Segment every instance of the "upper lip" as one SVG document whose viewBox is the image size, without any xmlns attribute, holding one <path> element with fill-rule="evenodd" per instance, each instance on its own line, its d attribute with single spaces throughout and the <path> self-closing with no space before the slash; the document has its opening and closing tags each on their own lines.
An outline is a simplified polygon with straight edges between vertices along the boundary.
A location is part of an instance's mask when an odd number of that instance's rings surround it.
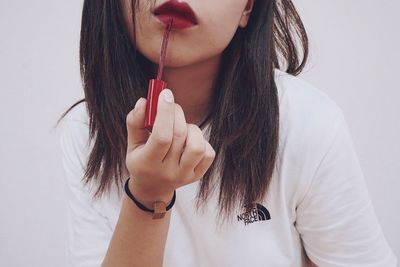
<svg viewBox="0 0 400 267">
<path fill-rule="evenodd" d="M 171 15 L 183 17 L 189 20 L 195 24 L 197 24 L 197 18 L 195 14 L 189 5 L 185 2 L 179 2 L 176 0 L 170 0 L 157 7 L 153 10 L 153 14 L 157 16 L 158 15 Z"/>
</svg>

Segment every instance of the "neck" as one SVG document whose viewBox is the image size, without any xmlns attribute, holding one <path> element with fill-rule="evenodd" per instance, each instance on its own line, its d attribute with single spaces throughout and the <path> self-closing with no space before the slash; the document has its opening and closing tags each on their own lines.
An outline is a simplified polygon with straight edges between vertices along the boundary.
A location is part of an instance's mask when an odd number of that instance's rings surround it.
<svg viewBox="0 0 400 267">
<path fill-rule="evenodd" d="M 170 88 L 174 94 L 175 102 L 181 106 L 184 112 L 187 124 L 188 123 L 199 125 L 206 119 L 210 112 L 212 107 L 211 107 L 213 91 L 212 92 L 214 82 L 218 73 L 220 62 L 220 55 L 218 56 L 192 65 L 181 67 L 164 67 L 163 80 L 167 82 L 169 90 Z"/>
</svg>

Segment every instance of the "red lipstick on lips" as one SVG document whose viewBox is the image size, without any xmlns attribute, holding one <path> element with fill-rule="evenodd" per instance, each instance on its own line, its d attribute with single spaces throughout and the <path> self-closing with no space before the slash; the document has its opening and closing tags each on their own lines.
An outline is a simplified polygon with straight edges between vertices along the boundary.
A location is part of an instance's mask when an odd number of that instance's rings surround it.
<svg viewBox="0 0 400 267">
<path fill-rule="evenodd" d="M 196 15 L 188 4 L 184 2 L 179 2 L 176 0 L 170 0 L 161 5 L 154 10 L 153 13 L 160 21 L 167 25 L 171 17 L 174 18 L 172 26 L 173 29 L 183 29 L 191 27 L 198 24 L 198 21 Z"/>
</svg>

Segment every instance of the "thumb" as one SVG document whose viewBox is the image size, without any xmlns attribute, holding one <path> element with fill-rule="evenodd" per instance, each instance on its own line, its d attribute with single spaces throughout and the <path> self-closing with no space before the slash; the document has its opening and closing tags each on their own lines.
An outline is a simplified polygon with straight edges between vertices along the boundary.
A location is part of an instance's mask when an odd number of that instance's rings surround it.
<svg viewBox="0 0 400 267">
<path fill-rule="evenodd" d="M 145 116 L 146 104 L 147 100 L 141 97 L 136 103 L 134 108 L 128 114 L 126 119 L 127 131 L 128 134 L 127 139 L 127 146 L 128 152 L 134 150 L 138 146 L 145 143 L 149 136 L 149 131 L 145 127 Z"/>
</svg>

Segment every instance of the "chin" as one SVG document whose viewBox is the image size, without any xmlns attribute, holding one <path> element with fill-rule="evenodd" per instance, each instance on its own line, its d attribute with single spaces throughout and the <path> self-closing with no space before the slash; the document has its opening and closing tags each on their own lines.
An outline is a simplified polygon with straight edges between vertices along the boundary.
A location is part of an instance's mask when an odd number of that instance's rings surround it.
<svg viewBox="0 0 400 267">
<path fill-rule="evenodd" d="M 166 60 L 164 67 L 165 68 L 177 68 L 184 67 L 190 65 L 191 65 L 195 62 L 187 62 L 176 60 Z"/>
<path fill-rule="evenodd" d="M 183 58 L 182 59 L 183 55 L 179 55 L 167 54 L 167 57 L 164 64 L 164 68 L 178 68 L 187 66 L 198 63 L 195 61 L 193 61 L 187 58 Z M 156 53 L 152 53 L 149 55 L 144 54 L 144 55 L 148 60 L 157 65 L 159 64 L 160 55 L 158 50 Z"/>
</svg>

